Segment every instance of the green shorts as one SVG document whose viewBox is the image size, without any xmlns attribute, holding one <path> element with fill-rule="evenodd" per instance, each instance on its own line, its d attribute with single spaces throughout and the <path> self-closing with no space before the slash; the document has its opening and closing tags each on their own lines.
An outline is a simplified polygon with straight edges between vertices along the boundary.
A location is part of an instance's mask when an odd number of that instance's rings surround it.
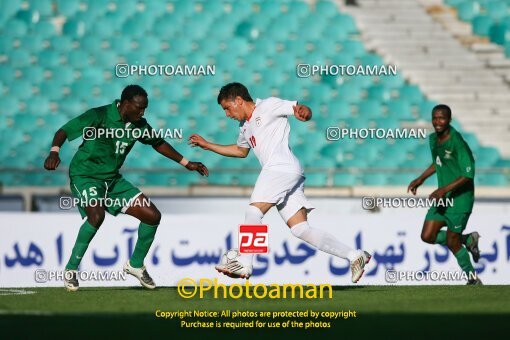
<svg viewBox="0 0 510 340">
<path fill-rule="evenodd" d="M 107 212 L 114 216 L 118 215 L 120 212 L 124 213 L 129 207 L 132 201 L 141 194 L 141 191 L 135 187 L 128 181 L 121 177 L 108 180 L 101 180 L 79 176 L 71 177 L 70 185 L 71 191 L 78 201 L 77 205 L 83 219 L 87 215 L 83 207 L 90 206 L 103 206 Z"/>
<path fill-rule="evenodd" d="M 437 207 L 431 207 L 428 211 L 425 220 L 440 221 L 444 221 L 451 232 L 458 233 L 462 233 L 466 227 L 471 213 L 470 212 L 466 213 L 452 213 L 446 212 L 442 209 L 438 209 Z"/>
</svg>

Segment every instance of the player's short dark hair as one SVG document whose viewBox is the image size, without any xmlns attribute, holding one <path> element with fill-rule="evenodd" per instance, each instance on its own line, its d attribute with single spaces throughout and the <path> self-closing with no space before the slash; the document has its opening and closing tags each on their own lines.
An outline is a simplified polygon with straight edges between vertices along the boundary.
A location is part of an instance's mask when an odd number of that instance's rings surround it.
<svg viewBox="0 0 510 340">
<path fill-rule="evenodd" d="M 248 89 L 242 84 L 237 82 L 233 82 L 223 86 L 220 90 L 217 101 L 219 105 L 223 100 L 234 100 L 237 96 L 241 97 L 245 101 L 253 102 L 253 100 L 249 93 Z"/>
<path fill-rule="evenodd" d="M 131 100 L 136 96 L 141 96 L 148 97 L 147 93 L 142 87 L 138 85 L 133 84 L 125 87 L 121 95 L 121 101 L 127 100 Z"/>
<path fill-rule="evenodd" d="M 451 118 L 451 111 L 450 107 L 444 104 L 440 104 L 438 105 L 437 105 L 433 108 L 432 113 L 436 111 L 440 111 L 444 112 L 447 116 L 449 118 Z"/>
</svg>

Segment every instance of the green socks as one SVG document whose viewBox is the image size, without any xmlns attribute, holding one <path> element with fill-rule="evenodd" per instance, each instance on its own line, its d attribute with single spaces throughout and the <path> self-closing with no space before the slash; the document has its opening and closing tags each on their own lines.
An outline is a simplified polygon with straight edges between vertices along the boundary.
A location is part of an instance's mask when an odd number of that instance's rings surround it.
<svg viewBox="0 0 510 340">
<path fill-rule="evenodd" d="M 462 244 L 464 244 L 466 246 L 470 244 L 473 240 L 473 239 L 471 235 L 472 234 L 467 234 L 469 235 L 461 235 L 461 240 Z"/>
<path fill-rule="evenodd" d="M 440 231 L 439 231 L 436 237 L 435 244 L 446 245 L 447 245 L 447 240 L 446 242 L 447 236 L 447 232 L 443 230 L 442 230 Z"/>
<path fill-rule="evenodd" d="M 74 245 L 71 256 L 66 266 L 66 269 L 71 270 L 77 270 L 82 258 L 85 253 L 87 249 L 89 244 L 93 238 L 97 231 L 97 229 L 95 228 L 86 220 L 81 227 Z"/>
<path fill-rule="evenodd" d="M 470 272 L 474 272 L 474 269 L 470 259 L 469 254 L 466 248 L 462 247 L 456 254 L 454 254 L 461 269 L 469 275 Z"/>
<path fill-rule="evenodd" d="M 151 246 L 155 236 L 156 231 L 158 226 L 154 226 L 146 224 L 141 222 L 138 229 L 138 239 L 135 248 L 131 257 L 130 262 L 131 266 L 135 268 L 139 268 L 143 267 L 143 262 Z"/>
</svg>

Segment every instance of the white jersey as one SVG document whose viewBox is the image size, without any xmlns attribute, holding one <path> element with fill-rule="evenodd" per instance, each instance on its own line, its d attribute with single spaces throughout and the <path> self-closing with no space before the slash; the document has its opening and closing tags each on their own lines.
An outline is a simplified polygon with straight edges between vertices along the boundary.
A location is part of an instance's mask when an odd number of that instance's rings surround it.
<svg viewBox="0 0 510 340">
<path fill-rule="evenodd" d="M 256 107 L 249 121 L 240 121 L 240 130 L 237 145 L 244 148 L 252 148 L 264 171 L 269 170 L 303 175 L 303 170 L 298 160 L 292 152 L 289 146 L 289 140 L 290 126 L 287 117 L 294 114 L 293 107 L 298 103 L 295 101 L 288 101 L 273 97 L 265 99 L 256 99 Z"/>
</svg>

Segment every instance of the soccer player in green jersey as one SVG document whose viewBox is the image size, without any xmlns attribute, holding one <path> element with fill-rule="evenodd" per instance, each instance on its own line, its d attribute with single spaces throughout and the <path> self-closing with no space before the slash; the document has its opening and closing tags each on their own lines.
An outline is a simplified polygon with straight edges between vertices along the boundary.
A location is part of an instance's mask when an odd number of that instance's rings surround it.
<svg viewBox="0 0 510 340">
<path fill-rule="evenodd" d="M 81 136 L 85 139 L 72 159 L 69 169 L 71 191 L 80 203 L 78 207 L 82 217 L 87 217 L 80 229 L 65 272 L 65 288 L 70 291 L 76 291 L 79 287 L 77 276 L 78 267 L 92 239 L 105 218 L 105 211 L 115 216 L 122 212 L 140 220 L 136 245 L 131 257 L 124 266 L 124 271 L 136 277 L 144 287 L 151 289 L 155 288 L 155 284 L 146 269 L 143 262 L 154 239 L 161 217 L 161 213 L 140 190 L 122 177 L 119 170 L 136 141 L 149 145 L 160 154 L 182 165 L 190 171 L 196 171 L 204 176 L 208 176 L 208 170 L 202 163 L 188 161 L 159 135 L 143 117 L 148 105 L 148 96 L 145 90 L 137 85 L 129 85 L 123 90 L 120 100 L 116 100 L 111 104 L 91 109 L 71 120 L 59 129 L 54 136 L 50 153 L 43 166 L 48 170 L 55 170 L 60 162 L 59 151 L 66 139 L 71 141 Z"/>
<path fill-rule="evenodd" d="M 476 231 L 467 235 L 461 235 L 466 226 L 474 203 L 474 186 L 475 164 L 471 150 L 458 131 L 450 125 L 451 121 L 451 109 L 446 105 L 436 105 L 432 111 L 432 122 L 435 132 L 431 134 L 429 139 L 433 162 L 424 172 L 421 176 L 411 182 L 407 188 L 416 196 L 417 188 L 432 174 L 437 173 L 438 183 L 439 188 L 430 194 L 429 198 L 437 200 L 448 198 L 453 199 L 453 204 L 447 207 L 443 204 L 430 208 L 426 216 L 421 235 L 422 239 L 425 243 L 447 245 L 456 258 L 459 265 L 469 278 L 468 284 L 482 284 L 476 276 L 468 252 L 471 252 L 474 261 L 478 262 L 480 255 L 478 244 L 479 235 Z M 447 225 L 447 231 L 440 230 Z"/>
</svg>

